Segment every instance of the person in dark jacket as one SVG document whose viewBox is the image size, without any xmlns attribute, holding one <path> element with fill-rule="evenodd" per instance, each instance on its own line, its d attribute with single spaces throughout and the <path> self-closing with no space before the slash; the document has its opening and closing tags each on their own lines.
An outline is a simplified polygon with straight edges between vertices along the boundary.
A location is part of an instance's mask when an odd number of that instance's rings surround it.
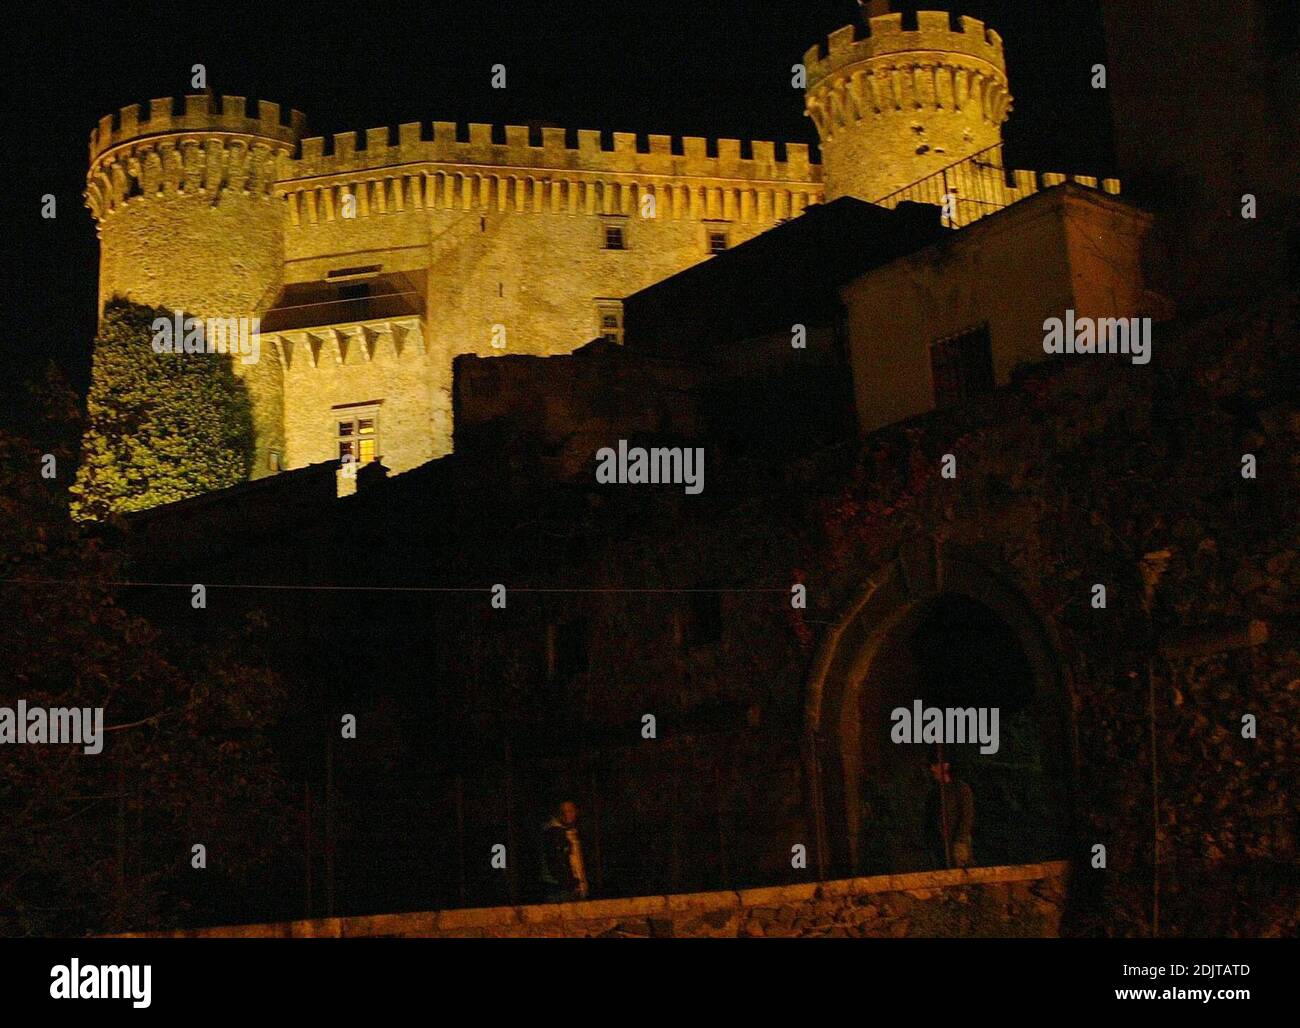
<svg viewBox="0 0 1300 1028">
<path fill-rule="evenodd" d="M 574 802 L 566 800 L 559 805 L 554 815 L 542 828 L 542 880 L 548 902 L 569 902 L 587 898 L 589 889 L 581 843 L 578 831 L 578 808 Z"/>
<path fill-rule="evenodd" d="M 940 752 L 935 751 L 930 757 L 930 769 L 935 785 L 926 800 L 926 833 L 935 863 L 942 868 L 958 868 L 970 866 L 973 861 L 971 844 L 974 816 L 973 794 L 968 784 L 953 778 L 950 765 Z"/>
</svg>

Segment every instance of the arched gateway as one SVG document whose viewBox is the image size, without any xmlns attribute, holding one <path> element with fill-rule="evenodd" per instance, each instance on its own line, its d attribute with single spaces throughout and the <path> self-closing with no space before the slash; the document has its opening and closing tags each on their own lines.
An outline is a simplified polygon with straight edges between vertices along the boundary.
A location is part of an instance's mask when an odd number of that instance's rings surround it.
<svg viewBox="0 0 1300 1028">
<path fill-rule="evenodd" d="M 1070 787 L 1075 752 L 1070 687 L 1051 630 L 1005 575 L 967 555 L 928 540 L 905 546 L 897 559 L 877 568 L 826 635 L 814 661 L 806 698 L 807 759 L 822 874 L 896 873 L 933 866 L 924 844 L 924 798 L 930 787 L 927 744 L 893 742 L 891 711 L 902 707 L 999 708 L 997 752 L 981 754 L 979 744 L 947 747 L 957 777 L 971 783 L 975 796 L 974 862 L 978 865 L 1027 861 L 1065 855 L 1071 804 Z"/>
</svg>

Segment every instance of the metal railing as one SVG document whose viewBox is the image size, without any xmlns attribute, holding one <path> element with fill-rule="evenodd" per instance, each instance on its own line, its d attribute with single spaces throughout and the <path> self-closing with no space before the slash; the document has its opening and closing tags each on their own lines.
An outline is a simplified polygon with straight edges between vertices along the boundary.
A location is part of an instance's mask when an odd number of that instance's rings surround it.
<svg viewBox="0 0 1300 1028">
<path fill-rule="evenodd" d="M 998 142 L 874 201 L 876 205 L 893 209 L 904 200 L 943 207 L 942 223 L 949 228 L 959 228 L 1002 209 L 1044 188 L 1070 181 L 1097 189 L 1099 180 L 1095 177 L 1007 170 L 1003 161 L 1002 144 Z M 1119 193 L 1119 184 L 1113 178 L 1100 181 L 1100 188 L 1109 193 Z"/>
</svg>

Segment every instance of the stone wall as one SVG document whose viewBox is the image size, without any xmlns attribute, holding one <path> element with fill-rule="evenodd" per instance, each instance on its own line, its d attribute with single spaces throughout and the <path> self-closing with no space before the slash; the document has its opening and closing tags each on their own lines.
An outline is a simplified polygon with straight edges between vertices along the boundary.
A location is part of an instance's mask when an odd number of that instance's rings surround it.
<svg viewBox="0 0 1300 1028">
<path fill-rule="evenodd" d="M 518 595 L 498 626 L 477 602 L 443 605 L 437 681 L 494 682 L 492 700 L 475 700 L 475 732 L 517 732 L 526 712 L 609 731 L 618 742 L 647 753 L 630 811 L 610 792 L 600 795 L 606 851 L 620 859 L 648 825 L 670 822 L 649 784 L 673 781 L 665 744 L 706 707 L 736 712 L 726 731 L 744 740 L 747 722 L 796 740 L 806 730 L 819 653 L 833 651 L 835 628 L 869 584 L 883 587 L 861 630 L 868 635 L 946 592 L 970 593 L 1025 636 L 1043 636 L 1041 749 L 1057 764 L 1047 781 L 1073 827 L 1055 842 L 1026 824 L 1015 843 L 1049 850 L 992 858 L 1004 864 L 1106 848 L 1107 870 L 1089 871 L 1072 908 L 1072 932 L 1150 933 L 1153 878 L 1160 881 L 1163 934 L 1263 934 L 1293 927 L 1296 805 L 1286 783 L 1295 779 L 1300 656 L 1296 633 L 1296 307 L 1284 296 L 1201 323 L 1172 322 L 1157 329 L 1151 365 L 1137 367 L 1124 357 L 1085 356 L 1036 365 L 985 401 L 880 430 L 838 465 L 835 451 L 778 476 L 752 463 L 713 462 L 702 496 L 594 493 L 587 508 L 517 511 L 511 522 L 459 528 L 427 569 L 426 581 L 503 580 L 516 589 L 578 586 L 610 592 Z M 752 827 L 751 844 L 728 851 L 732 863 L 771 883 L 791 842 L 816 840 L 797 755 L 758 747 L 732 762 L 753 772 L 780 763 L 779 782 L 751 774 L 725 803 L 730 816 Z M 818 722 L 828 876 L 878 870 L 854 865 L 849 795 L 837 794 L 849 746 L 838 717 Z M 588 667 L 561 687 L 547 672 L 548 624 L 585 623 Z M 691 602 L 672 590 L 720 585 L 718 637 L 693 640 Z M 868 661 L 831 676 L 828 692 L 865 680 L 869 691 L 889 676 Z M 718 848 L 711 835 L 684 833 L 682 864 L 701 867 Z M 1242 619 L 1269 623 L 1257 645 L 1219 645 Z M 565 541 L 520 548 L 514 523 Z M 647 711 L 658 718 L 660 741 L 643 742 L 636 727 Z M 789 609 L 792 581 L 808 584 L 807 615 Z M 1020 603 L 1002 605 L 983 583 L 997 581 Z M 1242 454 L 1259 458 L 1258 479 L 1241 478 Z M 958 457 L 955 480 L 937 474 L 944 453 Z M 1093 585 L 1107 586 L 1106 609 L 1090 605 Z M 1245 714 L 1258 719 L 1258 738 L 1242 737 Z M 1191 655 L 1170 640 L 1204 638 Z"/>
<path fill-rule="evenodd" d="M 206 138 L 158 137 L 130 152 L 125 145 L 98 158 L 89 175 L 87 200 L 97 220 L 100 241 L 99 310 L 114 295 L 200 317 L 236 318 L 259 314 L 279 289 L 283 267 L 284 223 L 282 205 L 269 192 L 276 155 L 269 151 L 272 142 L 252 137 L 227 144 L 222 137 Z M 232 368 L 247 386 L 252 406 L 256 448 L 252 476 L 256 478 L 273 471 L 270 454 L 284 451 L 283 380 L 273 355 L 264 352 L 256 363 L 233 362 Z M 281 157 L 292 146 L 283 140 L 276 142 Z"/>
<path fill-rule="evenodd" d="M 954 592 L 984 603 L 1021 638 L 1041 639 L 1036 680 L 1046 791 L 1069 830 L 1046 833 L 992 793 L 977 796 L 976 858 L 995 866 L 1076 857 L 1063 933 L 1151 935 L 1157 883 L 1163 936 L 1294 934 L 1300 693 L 1297 358 L 1298 301 L 1287 293 L 1213 318 L 1158 325 L 1150 365 L 1094 355 L 1039 363 L 981 402 L 922 416 L 797 462 L 711 454 L 705 493 L 602 486 L 522 489 L 500 477 L 508 453 L 438 461 L 302 518 L 215 568 L 202 533 L 172 547 L 149 547 L 139 581 L 321 582 L 366 589 L 368 594 L 238 590 L 211 609 L 232 620 L 274 602 L 302 604 L 271 618 L 281 636 L 275 663 L 330 715 L 358 711 L 363 734 L 336 754 L 339 910 L 439 909 L 456 904 L 456 865 L 427 856 L 457 836 L 449 777 L 482 774 L 486 753 L 501 753 L 501 774 L 465 791 L 466 904 L 505 904 L 507 877 L 489 869 L 489 849 L 513 826 L 524 846 L 557 791 L 572 794 L 599 833 L 604 894 L 690 893 L 726 887 L 792 885 L 790 845 L 804 843 L 817 879 L 918 869 L 903 803 L 870 822 L 898 837 L 893 850 L 854 850 L 854 788 L 853 741 L 888 729 L 883 717 L 826 717 L 858 694 L 887 698 L 897 677 L 865 649 L 845 649 L 851 631 L 869 639 Z M 508 584 L 508 608 L 490 607 L 487 584 Z M 790 607 L 790 585 L 807 584 L 807 611 Z M 937 473 L 944 453 L 958 457 L 955 480 Z M 1241 477 L 1244 453 L 1258 458 L 1257 478 Z M 566 359 L 502 361 L 512 371 Z M 1089 603 L 1094 584 L 1107 586 L 1106 608 Z M 791 407 L 773 430 L 797 424 L 803 410 Z M 303 724 L 297 736 L 319 745 L 319 726 Z M 658 719 L 654 740 L 640 732 L 647 712 Z M 980 827 L 1004 822 L 1012 828 L 997 839 Z M 529 858 L 511 859 L 516 875 L 530 876 Z M 1106 868 L 1090 866 L 1097 845 L 1106 847 Z M 562 660 L 560 637 L 583 640 Z M 1255 736 L 1241 734 L 1245 714 L 1258 720 Z M 799 748 L 812 735 L 815 760 Z"/>
<path fill-rule="evenodd" d="M 882 876 L 720 892 L 648 896 L 570 903 L 452 910 L 321 919 L 200 929 L 161 934 L 177 937 L 309 937 L 342 938 L 375 937 L 588 937 L 611 938 L 661 937 L 876 938 L 933 937 L 1058 937 L 1069 864 L 1060 862 Z"/>
<path fill-rule="evenodd" d="M 957 161 L 1001 142 L 1001 126 L 1011 107 L 1001 36 L 977 19 L 961 17 L 954 32 L 947 12 L 923 11 L 918 13 L 916 30 L 904 31 L 900 12 L 867 18 L 863 37 L 858 39 L 858 26 L 845 26 L 829 35 L 824 53 L 820 44 L 809 50 L 803 59 L 808 72 L 807 113 L 817 126 L 824 156 L 826 196 L 830 199 L 849 194 L 873 202 Z"/>
<path fill-rule="evenodd" d="M 323 330 L 288 333 L 280 337 L 279 347 L 263 359 L 277 364 L 284 384 L 284 410 L 285 467 L 294 469 L 338 458 L 337 420 L 349 412 L 345 405 L 370 405 L 377 423 L 379 457 L 390 471 L 398 474 L 442 454 L 435 446 L 435 395 L 427 386 L 432 372 L 421 320 L 413 317 L 370 322 Z M 340 475 L 342 488 L 349 492 L 347 477 Z"/>
<path fill-rule="evenodd" d="M 1068 309 L 1081 318 L 1124 318 L 1162 314 L 1160 303 L 1142 289 L 1138 260 L 1151 225 L 1147 215 L 1099 191 L 1069 183 L 1038 194 L 986 218 L 950 238 L 870 271 L 841 289 L 848 315 L 857 407 L 862 431 L 871 431 L 932 409 L 935 402 L 931 344 L 983 326 L 988 329 L 995 384 L 1006 385 L 1019 365 L 1044 361 L 1044 320 L 1065 318 Z M 1129 360 L 1118 355 L 1101 360 Z"/>
<path fill-rule="evenodd" d="M 634 133 L 614 133 L 608 146 L 598 131 L 578 130 L 571 147 L 566 130 L 546 128 L 534 140 L 526 127 L 437 122 L 371 130 L 337 134 L 328 153 L 322 138 L 301 140 L 302 115 L 282 125 L 277 105 L 261 103 L 257 119 L 248 117 L 244 97 L 188 96 L 176 115 L 169 100 L 130 106 L 101 120 L 92 136 L 86 199 L 100 225 L 100 308 L 113 294 L 206 317 L 261 313 L 274 304 L 281 285 L 322 280 L 328 272 L 363 263 L 428 278 L 420 359 L 372 361 L 361 352 L 292 375 L 267 354 L 254 366 L 235 365 L 252 393 L 257 445 L 254 478 L 274 470 L 273 451 L 289 469 L 337 456 L 331 406 L 381 400 L 385 405 L 384 461 L 398 472 L 452 451 L 451 362 L 457 354 L 565 354 L 600 334 L 598 302 L 620 299 L 709 257 L 709 229 L 725 230 L 733 247 L 821 200 L 820 167 L 810 162 L 807 144 L 776 144 L 652 135 L 643 149 Z M 623 227 L 624 249 L 605 248 L 606 224 Z M 344 200 L 356 202 L 345 218 Z"/>
<path fill-rule="evenodd" d="M 636 354 L 618 345 L 598 339 L 566 360 L 517 355 L 488 359 L 465 354 L 455 360 L 455 439 L 457 451 L 511 461 L 530 474 L 564 478 L 589 472 L 599 447 L 616 445 L 620 438 L 650 437 L 656 440 L 685 437 L 699 432 L 699 400 L 693 391 L 701 379 L 699 370 L 683 364 Z"/>
</svg>

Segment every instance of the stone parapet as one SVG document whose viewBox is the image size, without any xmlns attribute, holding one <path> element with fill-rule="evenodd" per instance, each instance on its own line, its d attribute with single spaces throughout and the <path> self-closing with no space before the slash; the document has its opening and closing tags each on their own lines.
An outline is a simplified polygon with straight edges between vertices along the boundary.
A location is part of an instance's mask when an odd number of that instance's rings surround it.
<svg viewBox="0 0 1300 1028">
<path fill-rule="evenodd" d="M 157 935 L 171 937 L 315 938 L 398 937 L 804 937 L 1057 936 L 1070 866 L 1064 860 L 1034 864 L 921 872 L 706 893 L 646 896 L 567 903 L 330 918 L 157 933 L 132 933 L 132 937 Z"/>
</svg>

